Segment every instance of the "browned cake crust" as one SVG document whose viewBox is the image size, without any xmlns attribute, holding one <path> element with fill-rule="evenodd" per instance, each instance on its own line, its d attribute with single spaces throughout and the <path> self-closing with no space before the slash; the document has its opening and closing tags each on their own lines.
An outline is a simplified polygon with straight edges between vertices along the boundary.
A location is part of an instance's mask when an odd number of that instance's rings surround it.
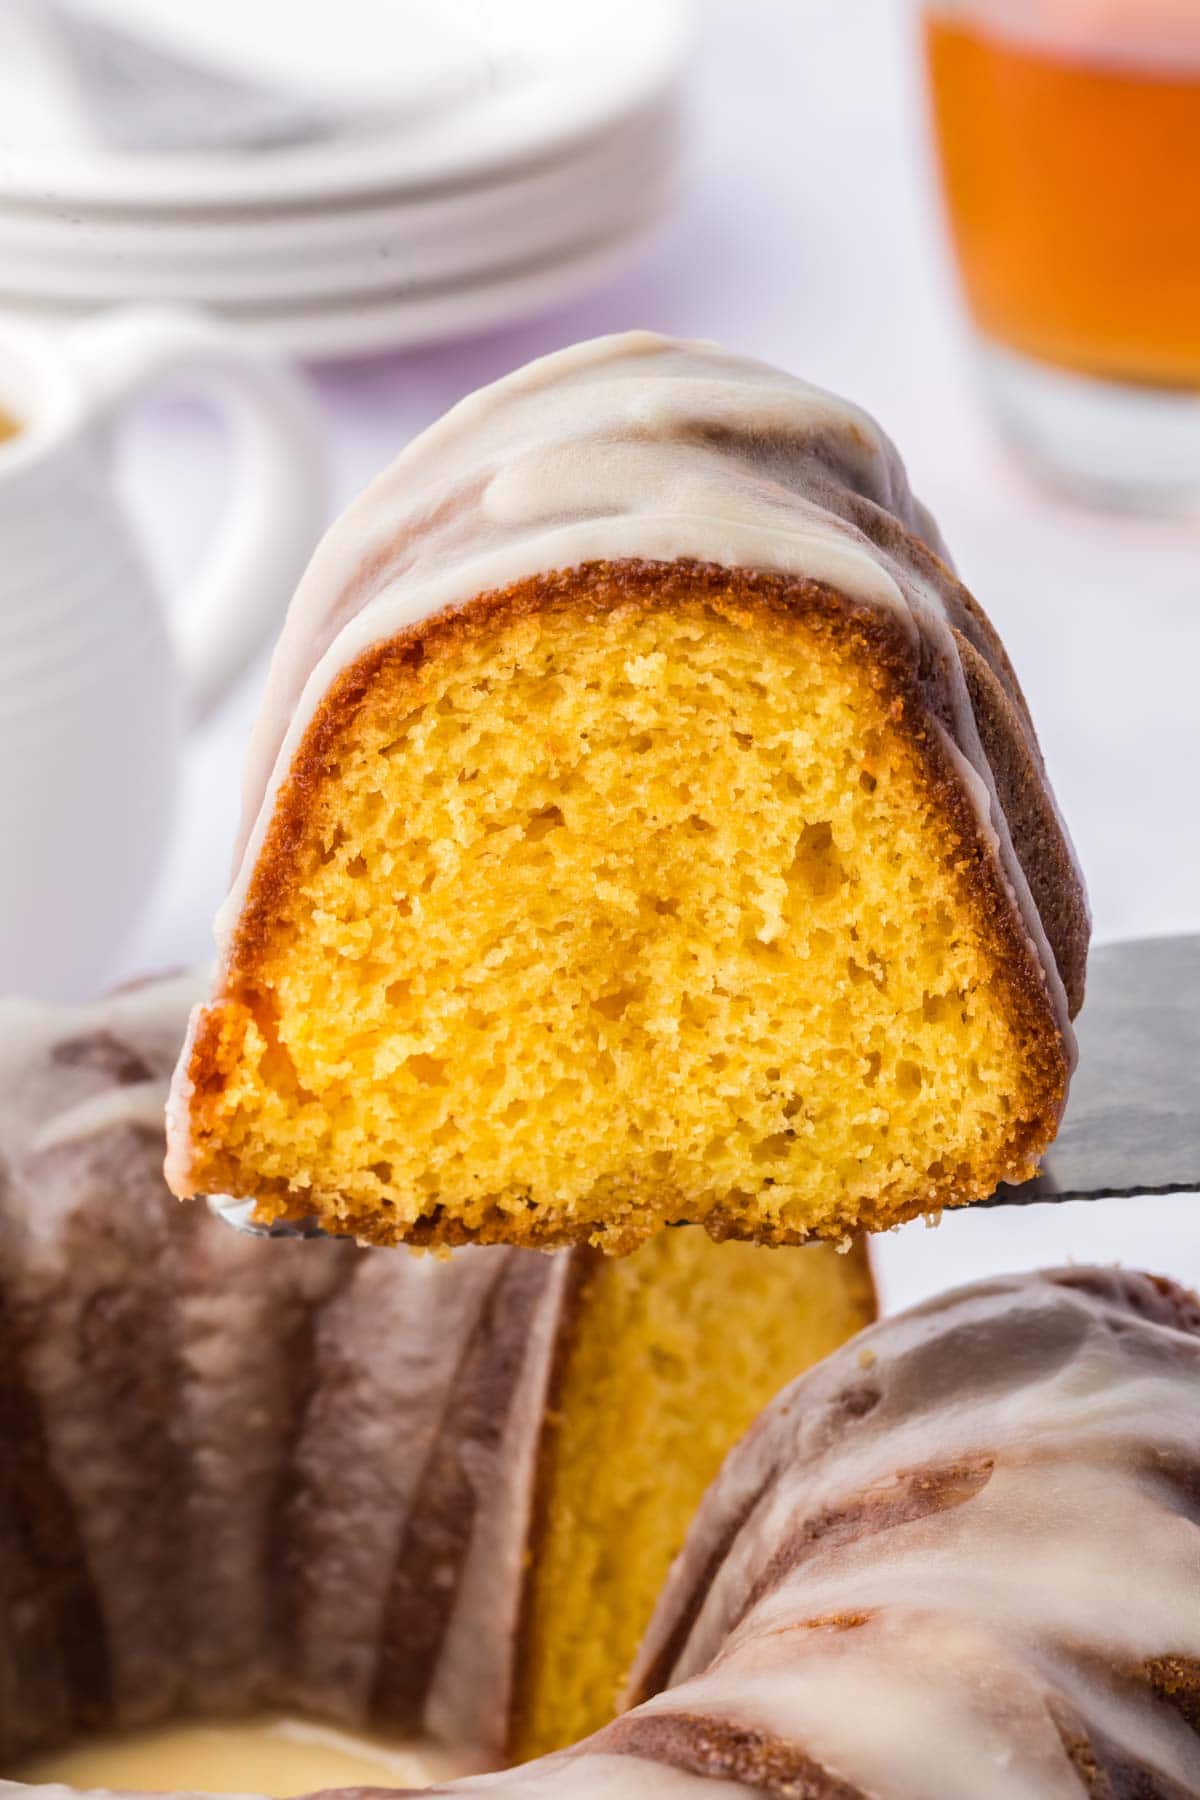
<svg viewBox="0 0 1200 1800">
<path fill-rule="evenodd" d="M 384 678 L 401 687 L 433 659 L 452 655 L 465 638 L 486 638 L 517 618 L 559 610 L 606 614 L 622 607 L 667 608 L 698 602 L 752 630 L 784 633 L 798 625 L 828 634 L 883 698 L 894 727 L 918 753 L 937 805 L 952 823 L 955 865 L 965 907 L 981 920 L 1001 993 L 1042 1099 L 1038 1113 L 1020 1119 L 997 1164 L 994 1180 L 1021 1179 L 1057 1129 L 1068 1080 L 1068 1059 L 1040 965 L 983 829 L 931 721 L 954 733 L 948 671 L 929 655 L 918 655 L 897 621 L 820 583 L 707 565 L 624 561 L 563 571 L 482 596 L 372 647 L 341 674 L 322 702 L 281 787 L 232 942 L 221 996 L 247 1007 L 270 1042 L 272 1023 L 262 966 L 274 956 L 276 923 L 311 854 L 310 820 L 325 786 L 337 783 L 340 757 L 373 684 Z M 971 702 L 1020 860 L 1074 1015 L 1082 999 L 1089 928 L 1086 895 L 1050 793 L 1028 710 L 999 641 L 977 606 L 941 562 L 876 508 L 867 522 L 894 552 L 902 535 L 904 552 L 943 593 L 968 675 Z M 195 1129 L 203 1126 L 207 1096 L 219 1097 L 233 1070 L 219 1006 L 202 1013 L 185 1068 Z M 498 1207 L 468 1228 L 440 1208 L 395 1235 L 426 1246 L 512 1240 L 513 1219 Z M 303 1219 L 305 1201 L 265 1178 L 256 1190 L 263 1218 Z M 212 1142 L 205 1144 L 206 1190 L 238 1192 L 242 1171 Z M 560 1244 L 573 1235 L 570 1223 L 555 1218 L 543 1226 L 536 1216 L 522 1222 L 522 1242 Z M 387 1221 L 347 1206 L 341 1229 L 385 1242 Z M 704 1221 L 713 1236 L 749 1235 L 743 1212 L 726 1214 L 717 1206 Z M 756 1235 L 773 1243 L 803 1242 L 805 1231 L 762 1227 Z M 948 1179 L 942 1199 L 946 1205 L 975 1196 Z M 586 1242 L 595 1227 L 583 1219 L 574 1230 L 575 1242 Z M 929 1207 L 918 1199 L 901 1216 L 915 1216 Z M 874 1220 L 867 1206 L 866 1224 L 896 1222 L 896 1213 Z"/>
</svg>

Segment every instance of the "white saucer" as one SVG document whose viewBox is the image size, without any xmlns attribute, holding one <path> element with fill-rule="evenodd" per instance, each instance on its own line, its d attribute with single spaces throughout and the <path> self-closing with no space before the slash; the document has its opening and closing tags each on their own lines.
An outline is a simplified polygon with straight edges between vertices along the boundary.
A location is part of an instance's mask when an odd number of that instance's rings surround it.
<svg viewBox="0 0 1200 1800">
<path fill-rule="evenodd" d="M 241 325 L 248 334 L 302 360 L 345 359 L 436 342 L 518 321 L 567 301 L 619 271 L 649 240 L 662 221 L 657 215 L 636 224 L 609 242 L 589 244 L 548 264 L 432 291 L 410 289 L 300 305 L 230 306 L 221 309 L 223 317 Z M 89 304 L 41 298 L 36 301 L 3 301 L 5 313 L 43 323 L 69 322 L 94 310 Z"/>
<path fill-rule="evenodd" d="M 66 317 L 114 304 L 171 301 L 208 305 L 288 350 L 314 358 L 422 342 L 504 322 L 575 293 L 638 246 L 669 206 L 677 188 L 686 0 L 370 0 L 344 0 L 361 33 L 349 37 L 359 68 L 325 8 L 319 31 L 293 32 L 310 60 L 326 53 L 344 92 L 368 108 L 368 123 L 330 140 L 236 155 L 117 155 L 69 138 L 80 120 L 65 102 L 63 141 L 0 145 L 0 306 L 12 311 Z M 254 67 L 300 91 L 301 70 L 286 28 L 295 0 L 154 0 L 153 18 L 209 59 L 259 57 Z M 397 20 L 432 7 L 437 16 L 418 68 L 380 88 L 379 54 Z M 4 57 L 5 14 L 0 3 L 0 119 L 22 71 Z M 106 17 L 138 22 L 145 0 L 80 0 Z M 39 130 L 54 110 L 48 85 L 29 75 Z M 363 47 L 362 22 L 381 5 L 380 33 Z M 385 120 L 378 110 L 382 90 L 394 107 Z"/>
<path fill-rule="evenodd" d="M 0 303 L 39 295 L 108 304 L 151 298 L 214 304 L 344 295 L 415 284 L 426 288 L 550 258 L 589 239 L 607 238 L 665 201 L 675 182 L 680 128 L 673 108 L 662 105 L 615 136 L 509 182 L 414 202 L 179 222 L 123 219 L 0 210 Z"/>
<path fill-rule="evenodd" d="M 297 146 L 223 156 L 118 154 L 80 140 L 65 117 L 59 146 L 41 131 L 35 148 L 25 148 L 11 123 L 0 141 L 0 206 L 66 206 L 124 211 L 305 206 L 382 194 L 412 196 L 431 190 L 494 180 L 524 163 L 546 160 L 609 129 L 674 85 L 686 46 L 687 0 L 473 0 L 469 8 L 449 0 L 423 0 L 417 12 L 432 28 L 449 13 L 460 20 L 457 32 L 442 30 L 440 55 L 425 64 L 434 104 L 419 106 L 397 63 L 396 115 L 380 113 L 379 51 L 341 28 L 341 7 L 303 7 L 303 30 L 297 30 L 295 0 L 257 0 L 257 8 L 234 0 L 206 0 L 206 7 L 192 10 L 183 0 L 156 0 L 155 12 L 183 27 L 191 10 L 228 29 L 257 17 L 263 48 L 309 45 L 312 73 L 320 73 L 322 43 L 359 42 L 366 68 L 375 70 L 375 109 L 361 130 Z M 38 77 L 38 65 L 25 72 L 0 42 L 0 100 L 7 79 L 29 118 L 41 118 L 43 96 L 28 90 Z M 414 0 L 357 0 L 357 11 L 375 7 L 377 28 L 390 16 L 385 42 L 403 56 L 405 34 L 395 26 L 398 14 L 412 27 Z M 120 0 L 105 0 L 103 13 L 120 12 Z M 62 103 L 46 93 L 46 107 Z"/>
</svg>

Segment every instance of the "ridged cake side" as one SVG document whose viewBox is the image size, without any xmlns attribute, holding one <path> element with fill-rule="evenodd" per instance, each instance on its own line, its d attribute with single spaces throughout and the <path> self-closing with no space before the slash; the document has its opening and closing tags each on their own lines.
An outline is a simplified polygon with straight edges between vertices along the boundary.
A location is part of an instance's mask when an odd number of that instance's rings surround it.
<svg viewBox="0 0 1200 1800">
<path fill-rule="evenodd" d="M 76 1013 L 5 1001 L 0 1026 L 0 1546 L 8 1596 L 0 1621 L 0 1751 L 8 1764 L 82 1730 L 276 1705 L 362 1728 L 374 1720 L 503 1752 L 546 1389 L 564 1322 L 563 1301 L 572 1260 L 490 1249 L 441 1262 L 329 1243 L 265 1242 L 239 1236 L 201 1209 L 174 1206 L 160 1179 L 165 1088 L 196 982 L 185 978 L 132 991 Z"/>
</svg>

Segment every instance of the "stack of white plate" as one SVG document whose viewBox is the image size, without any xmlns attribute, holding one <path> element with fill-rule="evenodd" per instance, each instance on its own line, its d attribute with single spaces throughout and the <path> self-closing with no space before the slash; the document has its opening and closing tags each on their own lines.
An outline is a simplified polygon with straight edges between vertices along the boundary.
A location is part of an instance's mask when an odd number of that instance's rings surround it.
<svg viewBox="0 0 1200 1800">
<path fill-rule="evenodd" d="M 680 76 L 686 35 L 685 0 L 342 0 L 322 6 L 267 0 L 81 0 L 99 16 L 140 30 L 149 18 L 162 43 L 304 98 L 338 120 L 336 129 L 307 142 L 265 149 L 131 154 L 107 149 L 89 125 L 46 44 L 0 20 L 0 307 L 48 318 L 124 302 L 184 301 L 208 305 L 301 356 L 345 355 L 481 329 L 554 303 L 614 269 L 661 219 L 674 194 L 678 165 Z"/>
</svg>

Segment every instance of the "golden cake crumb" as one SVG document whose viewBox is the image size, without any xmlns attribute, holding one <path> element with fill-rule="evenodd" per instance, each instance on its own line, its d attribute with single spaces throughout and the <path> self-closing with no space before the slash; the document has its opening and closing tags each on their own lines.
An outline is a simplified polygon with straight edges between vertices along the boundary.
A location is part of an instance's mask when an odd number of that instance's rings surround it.
<svg viewBox="0 0 1200 1800">
<path fill-rule="evenodd" d="M 712 1234 L 784 1242 L 845 1235 L 989 1193 L 1001 1179 L 1022 1179 L 1054 1127 L 1066 1066 L 1043 999 L 1028 1005 L 1029 953 L 1014 950 L 1011 911 L 998 900 L 916 711 L 861 622 L 833 603 L 767 607 L 729 583 L 665 604 L 583 577 L 541 605 L 536 582 L 512 606 L 494 596 L 471 627 L 431 629 L 420 656 L 382 653 L 349 707 L 335 685 L 282 799 L 236 946 L 226 993 L 205 1014 L 192 1056 L 192 1187 L 258 1197 L 261 1217 L 313 1212 L 328 1226 L 372 1241 L 494 1239 L 541 1245 L 584 1241 L 625 1252 L 668 1221 L 701 1221 Z"/>
</svg>

